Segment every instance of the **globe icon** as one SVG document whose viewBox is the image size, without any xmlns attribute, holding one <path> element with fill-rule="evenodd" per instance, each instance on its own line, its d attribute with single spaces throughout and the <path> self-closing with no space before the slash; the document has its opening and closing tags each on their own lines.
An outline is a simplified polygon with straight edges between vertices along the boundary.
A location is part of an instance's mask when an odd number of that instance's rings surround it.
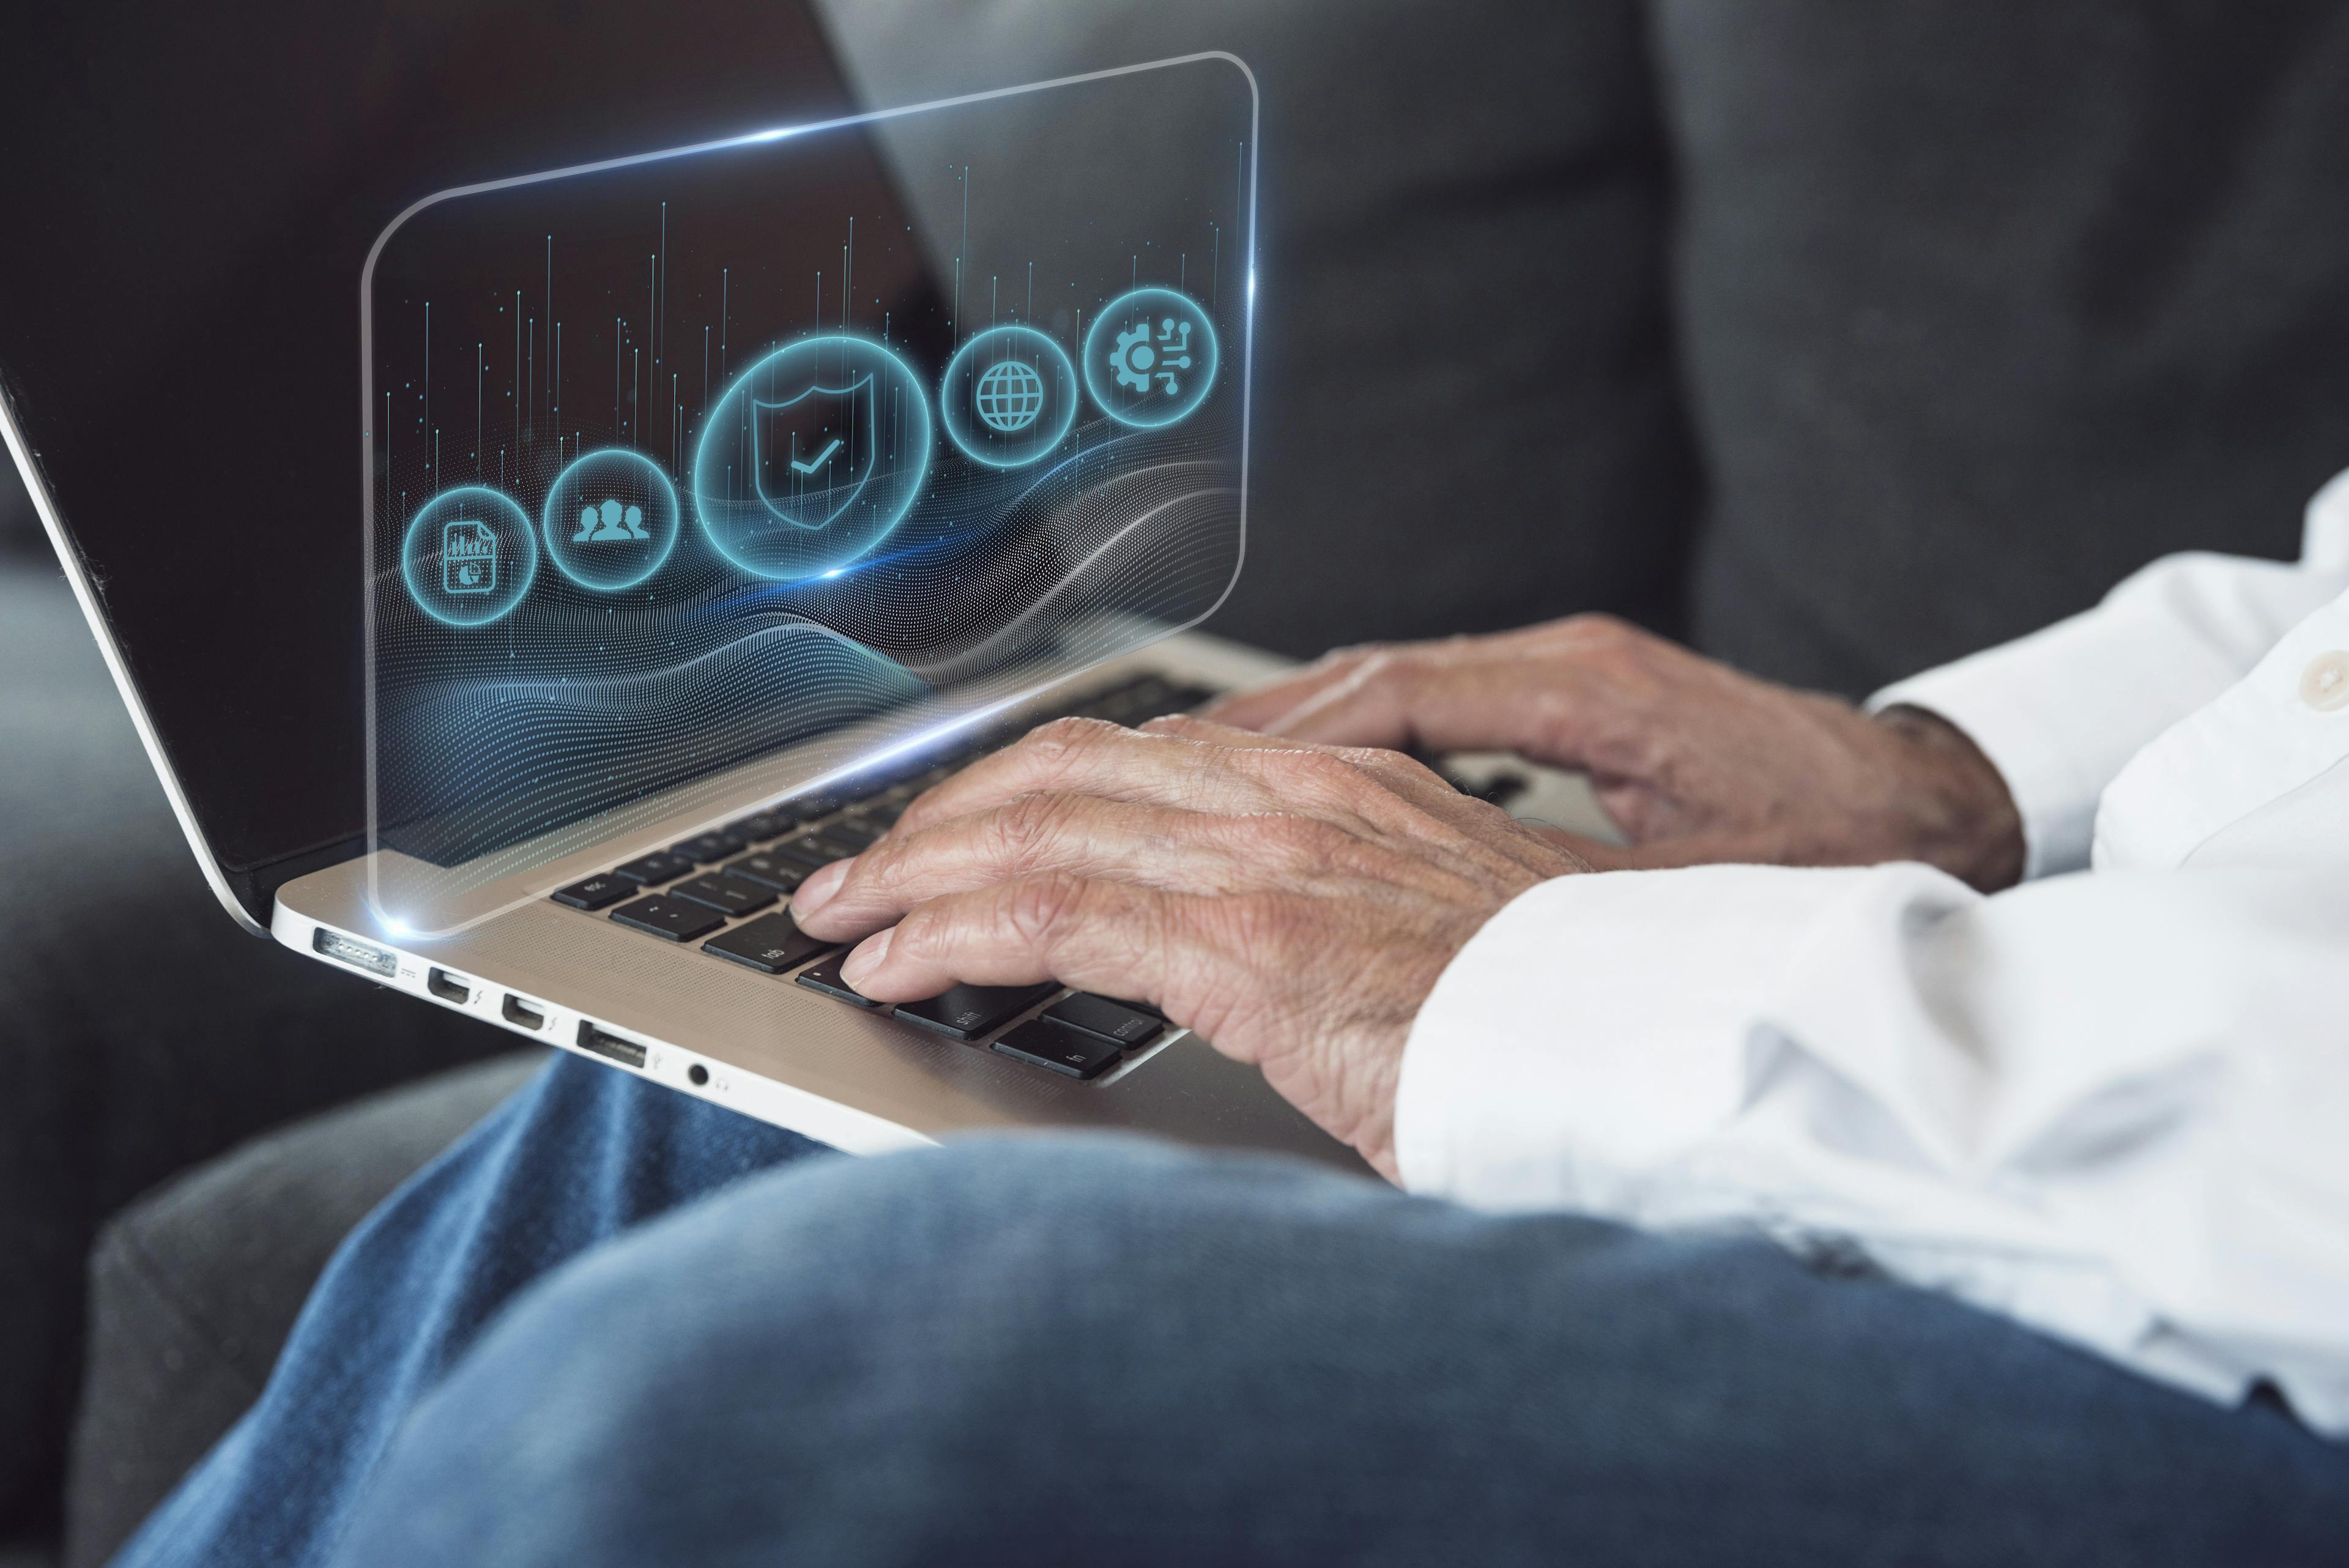
<svg viewBox="0 0 2349 1568">
<path fill-rule="evenodd" d="M 1013 434 L 1035 423 L 1042 412 L 1045 398 L 1044 383 L 1033 366 L 1014 358 L 996 364 L 982 373 L 976 389 L 973 401 L 982 421 L 994 431 Z"/>
</svg>

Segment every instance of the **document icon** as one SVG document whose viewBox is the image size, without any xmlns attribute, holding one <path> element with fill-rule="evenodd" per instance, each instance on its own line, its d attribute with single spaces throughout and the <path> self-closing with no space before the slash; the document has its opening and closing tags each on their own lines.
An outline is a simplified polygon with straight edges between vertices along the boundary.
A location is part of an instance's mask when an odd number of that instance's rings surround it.
<svg viewBox="0 0 2349 1568">
<path fill-rule="evenodd" d="M 442 587 L 450 595 L 486 595 L 494 591 L 497 582 L 498 547 L 495 534 L 484 522 L 473 519 L 454 519 L 446 524 L 443 530 L 442 560 Z"/>
</svg>

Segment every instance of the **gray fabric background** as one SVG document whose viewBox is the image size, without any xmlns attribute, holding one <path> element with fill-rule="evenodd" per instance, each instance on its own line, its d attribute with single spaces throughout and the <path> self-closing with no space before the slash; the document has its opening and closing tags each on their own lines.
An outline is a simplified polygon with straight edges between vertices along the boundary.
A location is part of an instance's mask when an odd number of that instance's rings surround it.
<svg viewBox="0 0 2349 1568">
<path fill-rule="evenodd" d="M 1256 392 L 1248 560 L 1211 631 L 1301 656 L 1346 641 L 1497 628 L 1584 608 L 1610 608 L 1666 627 L 1677 626 L 1697 476 L 1668 350 L 1664 161 L 1637 7 L 1622 0 L 1426 5 L 1423 0 L 1187 0 L 1181 5 L 1019 0 L 827 0 L 823 7 L 865 98 L 886 104 L 1217 48 L 1239 54 L 1257 74 L 1262 97 Z"/>
<path fill-rule="evenodd" d="M 99 1568 L 187 1470 L 256 1399 L 315 1281 L 346 1230 L 542 1066 L 546 1053 L 533 1049 L 440 1075 L 273 1132 L 168 1184 L 109 1224 L 91 1254 L 88 1361 L 74 1437 L 66 1537 L 68 1568 Z"/>
<path fill-rule="evenodd" d="M 2090 604 L 2120 576 L 2158 555 L 2189 547 L 2293 556 L 2302 502 L 2349 457 L 2349 13 L 2333 0 L 2193 0 L 2152 6 L 2106 0 L 2002 6 L 1951 0 L 1892 6 L 1855 0 L 1662 0 L 1653 29 L 1680 183 L 1675 314 L 1712 484 L 1693 625 L 1702 647 L 1770 675 L 1852 692 L 2019 634 Z"/>
<path fill-rule="evenodd" d="M 0 556 L 0 848 L 11 892 L 0 908 L 0 1531 L 54 1516 L 82 1340 L 85 1254 L 101 1220 L 157 1181 L 292 1116 L 510 1045 L 503 1033 L 295 958 L 241 933 L 205 887 L 55 564 L 22 551 Z"/>
</svg>

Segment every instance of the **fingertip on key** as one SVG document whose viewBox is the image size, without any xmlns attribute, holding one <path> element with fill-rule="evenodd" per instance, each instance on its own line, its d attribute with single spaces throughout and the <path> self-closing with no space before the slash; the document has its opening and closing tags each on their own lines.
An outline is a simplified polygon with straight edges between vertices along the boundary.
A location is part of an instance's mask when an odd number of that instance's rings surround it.
<svg viewBox="0 0 2349 1568">
<path fill-rule="evenodd" d="M 885 961 L 894 935 L 895 927 L 882 930 L 855 947 L 842 963 L 841 978 L 853 987 L 861 988 L 861 982 L 880 968 Z"/>
</svg>

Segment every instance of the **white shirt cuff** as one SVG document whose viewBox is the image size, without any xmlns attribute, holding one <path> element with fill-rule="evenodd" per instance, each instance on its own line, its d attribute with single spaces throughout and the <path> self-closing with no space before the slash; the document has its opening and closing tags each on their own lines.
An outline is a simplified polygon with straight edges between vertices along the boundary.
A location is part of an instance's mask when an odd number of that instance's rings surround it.
<svg viewBox="0 0 2349 1568">
<path fill-rule="evenodd" d="M 2086 867 L 2099 795 L 2137 751 L 2179 718 L 2225 689 L 2238 675 L 2209 646 L 2180 633 L 2178 615 L 2163 607 L 2158 593 L 2126 595 L 2033 634 L 1896 683 L 1868 699 L 1868 711 L 1903 704 L 1930 711 L 1962 730 L 1999 771 L 2019 810 L 2026 847 L 2026 879 Z"/>
<path fill-rule="evenodd" d="M 1629 1215 L 1644 1206 L 1627 1189 L 1724 1125 L 1741 1108 L 1746 1031 L 1824 911 L 1869 874 L 1868 869 L 1713 866 L 1563 877 L 1531 888 L 1494 917 L 1447 967 L 1414 1022 L 1402 1065 L 1395 1114 L 1396 1158 L 1405 1189 L 1490 1208 L 1577 1208 Z"/>
</svg>

